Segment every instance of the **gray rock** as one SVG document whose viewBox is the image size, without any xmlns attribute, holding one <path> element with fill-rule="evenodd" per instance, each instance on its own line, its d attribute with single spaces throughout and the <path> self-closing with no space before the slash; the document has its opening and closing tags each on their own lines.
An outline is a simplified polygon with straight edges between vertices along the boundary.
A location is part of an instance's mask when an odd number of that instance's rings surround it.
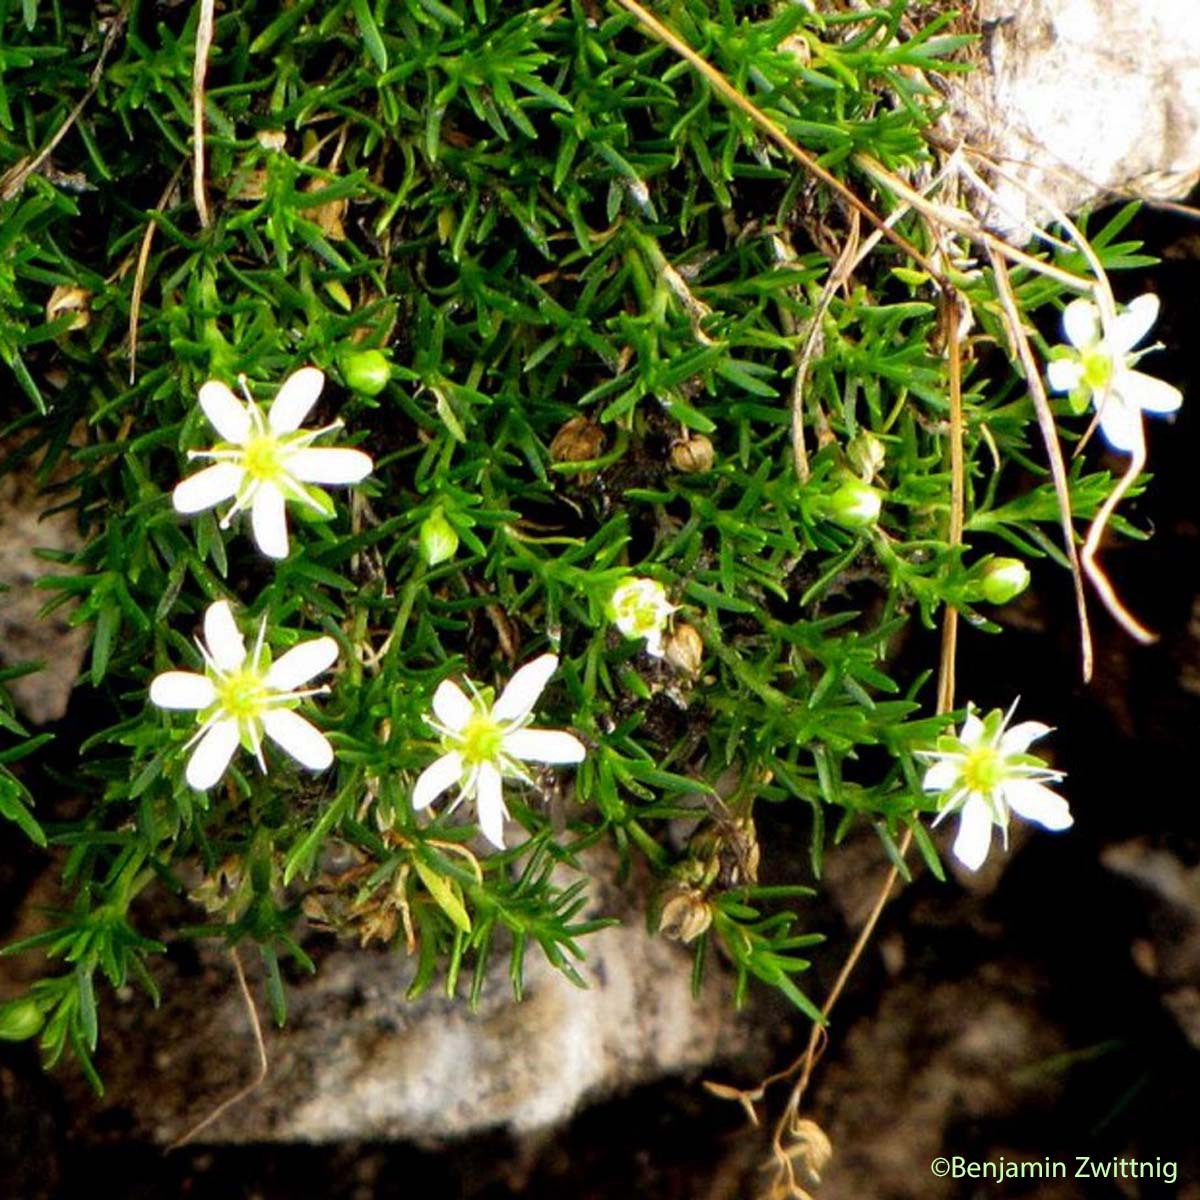
<svg viewBox="0 0 1200 1200">
<path fill-rule="evenodd" d="M 43 669 L 10 681 L 7 686 L 21 715 L 36 726 L 63 717 L 86 652 L 90 632 L 84 627 L 73 628 L 67 623 L 74 606 L 68 604 L 43 617 L 38 614 L 53 595 L 35 586 L 40 578 L 64 568 L 36 555 L 39 548 L 74 552 L 82 543 L 73 511 L 45 514 L 46 510 L 64 501 L 62 495 L 49 496 L 35 474 L 37 463 L 0 476 L 0 586 L 0 665 L 10 667 L 29 662 L 43 662 Z M 0 457 L 17 451 L 18 443 L 0 444 Z"/>
<path fill-rule="evenodd" d="M 730 981 L 713 958 L 698 998 L 691 993 L 691 953 L 647 931 L 642 918 L 627 912 L 626 922 L 584 938 L 587 960 L 578 967 L 590 986 L 580 990 L 532 948 L 527 955 L 525 999 L 515 1003 L 507 977 L 508 959 L 497 946 L 478 1011 L 434 988 L 413 1002 L 405 997 L 415 967 L 403 954 L 345 944 L 312 947 L 319 971 L 288 983 L 289 1017 L 284 1029 L 264 1028 L 270 1065 L 266 1082 L 202 1132 L 203 1142 L 412 1140 L 433 1144 L 490 1128 L 529 1135 L 564 1123 L 581 1104 L 663 1077 L 694 1072 L 759 1047 L 751 1062 L 767 1065 L 750 1019 L 733 1011 Z M 104 1128 L 166 1144 L 178 1138 L 256 1075 L 258 1064 L 249 1018 L 228 954 L 209 943 L 201 948 L 200 970 L 153 966 L 163 985 L 164 1005 L 151 1012 L 144 996 L 133 991 L 105 1009 L 101 1067 L 107 1091 L 101 1103 L 75 1083 L 73 1102 L 88 1137 L 102 1138 Z M 244 958 L 253 993 L 262 1001 L 252 950 Z"/>
<path fill-rule="evenodd" d="M 1024 189 L 1039 193 L 1065 212 L 1074 213 L 1120 195 L 1138 195 L 1162 199 L 1184 197 L 1200 179 L 1200 21 L 1194 0 L 978 0 L 978 18 L 983 29 L 982 68 L 953 84 L 954 131 L 988 154 L 1014 179 L 993 176 L 994 196 L 975 198 L 985 223 L 1024 242 L 1030 236 L 1029 224 L 1052 221 L 1051 210 Z"/>
</svg>

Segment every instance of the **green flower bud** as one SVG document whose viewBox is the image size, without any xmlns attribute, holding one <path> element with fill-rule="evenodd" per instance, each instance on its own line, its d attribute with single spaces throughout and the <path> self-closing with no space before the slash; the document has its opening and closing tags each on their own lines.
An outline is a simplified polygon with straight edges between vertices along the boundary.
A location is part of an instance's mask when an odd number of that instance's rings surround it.
<svg viewBox="0 0 1200 1200">
<path fill-rule="evenodd" d="M 9 1041 L 24 1041 L 32 1038 L 40 1032 L 44 1022 L 44 1016 L 38 1003 L 30 997 L 22 997 L 0 1005 L 0 1040 Z"/>
<path fill-rule="evenodd" d="M 983 571 L 981 584 L 982 596 L 988 602 L 996 605 L 1007 603 L 1026 590 L 1030 581 L 1030 574 L 1024 563 L 1014 558 L 1000 557 L 990 561 Z"/>
<path fill-rule="evenodd" d="M 342 355 L 340 362 L 343 378 L 347 386 L 351 389 L 368 396 L 378 395 L 391 379 L 391 366 L 381 351 L 374 349 L 350 352 Z"/>
<path fill-rule="evenodd" d="M 850 529 L 859 529 L 874 524 L 879 518 L 882 507 L 882 495 L 877 489 L 856 478 L 847 478 L 826 500 L 824 511 L 830 519 Z"/>
<path fill-rule="evenodd" d="M 419 538 L 422 556 L 428 566 L 433 567 L 453 558 L 459 546 L 459 535 L 440 507 L 435 509 L 420 527 Z"/>
</svg>

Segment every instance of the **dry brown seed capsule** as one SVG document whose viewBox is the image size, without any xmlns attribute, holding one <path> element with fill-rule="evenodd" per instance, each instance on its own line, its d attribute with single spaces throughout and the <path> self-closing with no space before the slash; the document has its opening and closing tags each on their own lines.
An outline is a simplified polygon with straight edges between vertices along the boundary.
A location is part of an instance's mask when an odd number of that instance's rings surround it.
<svg viewBox="0 0 1200 1200">
<path fill-rule="evenodd" d="M 318 225 L 327 238 L 334 240 L 345 240 L 344 218 L 348 207 L 348 201 L 345 197 L 309 206 L 304 213 Z M 313 179 L 300 190 L 308 193 L 317 192 L 328 186 L 324 180 Z"/>
<path fill-rule="evenodd" d="M 587 461 L 597 458 L 603 450 L 605 441 L 604 432 L 598 424 L 583 416 L 577 416 L 567 421 L 558 431 L 551 442 L 550 451 L 552 460 L 558 462 L 576 462 Z"/>
<path fill-rule="evenodd" d="M 676 889 L 663 906 L 659 922 L 659 930 L 664 936 L 687 944 L 703 934 L 712 923 L 712 912 L 702 892 L 683 886 Z"/>
<path fill-rule="evenodd" d="M 682 622 L 677 624 L 665 643 L 665 658 L 674 668 L 683 674 L 693 677 L 699 675 L 704 655 L 704 644 L 701 634 L 694 626 Z"/>
<path fill-rule="evenodd" d="M 851 439 L 846 448 L 847 459 L 855 472 L 864 482 L 871 483 L 880 472 L 886 460 L 886 450 L 883 441 L 872 433 L 864 430 Z"/>
<path fill-rule="evenodd" d="M 785 1152 L 795 1165 L 801 1167 L 807 1177 L 806 1182 L 814 1186 L 820 1183 L 821 1176 L 833 1155 L 832 1142 L 818 1124 L 808 1118 L 794 1118 L 788 1132 L 790 1143 Z"/>
<path fill-rule="evenodd" d="M 715 455 L 711 440 L 703 435 L 696 435 L 688 438 L 676 440 L 672 445 L 670 453 L 671 464 L 677 470 L 684 473 L 700 473 L 712 469 Z"/>
<path fill-rule="evenodd" d="M 261 167 L 241 171 L 233 177 L 228 190 L 229 198 L 241 202 L 256 202 L 266 197 L 269 172 Z"/>
<path fill-rule="evenodd" d="M 90 310 L 91 292 L 78 286 L 68 285 L 59 285 L 54 288 L 46 305 L 45 312 L 47 322 L 52 321 L 69 313 L 75 313 L 69 330 L 78 330 L 87 327 L 90 322 Z"/>
</svg>

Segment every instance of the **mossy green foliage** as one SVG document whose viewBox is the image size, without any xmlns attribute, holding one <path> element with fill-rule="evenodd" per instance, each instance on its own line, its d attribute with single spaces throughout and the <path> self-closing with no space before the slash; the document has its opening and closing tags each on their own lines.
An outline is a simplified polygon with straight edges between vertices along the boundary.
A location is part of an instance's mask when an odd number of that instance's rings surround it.
<svg viewBox="0 0 1200 1200">
<path fill-rule="evenodd" d="M 133 927 L 129 905 L 148 885 L 182 891 L 198 864 L 212 920 L 188 931 L 261 946 L 276 1015 L 285 1009 L 279 955 L 309 963 L 295 931 L 301 907 L 415 950 L 414 994 L 434 981 L 477 995 L 493 945 L 510 956 L 514 987 L 533 944 L 571 976 L 603 914 L 584 916 L 579 853 L 600 841 L 699 891 L 714 918 L 697 945 L 717 943 L 740 977 L 767 980 L 813 1011 L 793 981 L 806 943 L 794 848 L 763 841 L 764 889 L 747 866 L 755 824 L 786 804 L 811 826 L 811 865 L 857 822 L 874 824 L 890 853 L 908 828 L 936 871 L 912 749 L 936 738 L 928 674 L 893 679 L 888 650 L 907 625 L 953 603 L 975 620 L 989 554 L 1063 560 L 1032 408 L 1007 362 L 986 351 L 1001 332 L 985 274 L 961 276 L 976 309 L 982 364 L 966 364 L 967 546 L 948 550 L 947 372 L 931 290 L 885 242 L 831 301 L 802 399 L 813 474 L 799 483 L 789 433 L 796 356 L 847 223 L 843 211 L 617 5 L 588 0 L 538 5 L 482 0 L 231 0 L 219 7 L 205 100 L 211 228 L 200 228 L 190 186 L 195 4 L 0 0 L 0 167 L 10 184 L 0 205 L 0 354 L 11 372 L 9 432 L 28 438 L 9 466 L 45 450 L 42 477 L 69 461 L 71 486 L 44 499 L 75 508 L 88 543 L 47 583 L 93 629 L 88 708 L 102 724 L 81 747 L 42 748 L 0 711 L 12 754 L 31 749 L 87 807 L 76 822 L 43 821 L 77 901 L 36 944 L 68 968 L 35 986 L 50 1061 L 68 1049 L 88 1064 L 99 1034 L 93 980 L 151 982 L 145 959 L 161 945 Z M 962 44 L 937 23 L 916 38 L 895 39 L 904 4 L 820 19 L 802 5 L 673 0 L 660 14 L 828 166 L 869 196 L 848 161 L 861 148 L 899 171 L 930 163 L 921 128 L 936 104 L 915 70 L 952 57 Z M 245 375 L 260 399 L 305 362 L 329 375 L 319 418 L 342 418 L 377 470 L 328 520 L 294 521 L 291 557 L 265 564 L 242 525 L 176 515 L 169 493 L 211 433 L 195 403 L 201 382 Z M 146 705 L 154 672 L 200 665 L 192 638 L 206 604 L 227 596 L 248 630 L 265 613 L 274 651 L 324 631 L 340 641 L 342 667 L 318 717 L 339 754 L 333 771 L 306 776 L 277 755 L 263 777 L 246 757 L 207 795 L 182 781 L 191 722 Z M 438 746 L 424 719 L 436 684 L 450 674 L 502 685 L 516 664 L 550 647 L 563 658 L 538 717 L 588 741 L 587 762 L 508 800 L 530 840 L 474 864 L 463 814 L 416 819 L 407 798 Z M 608 624 L 605 603 L 628 571 L 660 580 L 705 647 L 698 673 L 649 658 Z M 883 494 L 878 524 L 838 521 L 830 500 L 856 474 Z M 52 154 L 15 187 L 12 174 L 58 131 L 98 70 L 95 93 Z M 1076 514 L 1094 512 L 1110 482 L 1074 466 Z M 679 471 L 671 452 L 692 435 L 712 441 L 710 469 Z M 0 809 L 36 835 L 23 785 L 3 776 Z M 150 228 L 133 383 L 129 335 L 141 247 Z M 1054 284 L 1017 273 L 1019 297 L 1028 308 L 1057 300 Z M 56 289 L 81 289 L 88 319 L 46 308 Z M 1130 258 L 1116 225 L 1096 243 L 1111 265 Z M 703 818 L 690 850 L 668 836 L 675 817 Z M 349 848 L 356 869 L 331 881 L 326 855 Z M 433 520 L 440 551 L 422 556 L 422 525 Z M 906 217 L 905 236 L 928 246 L 928 232 Z"/>
</svg>

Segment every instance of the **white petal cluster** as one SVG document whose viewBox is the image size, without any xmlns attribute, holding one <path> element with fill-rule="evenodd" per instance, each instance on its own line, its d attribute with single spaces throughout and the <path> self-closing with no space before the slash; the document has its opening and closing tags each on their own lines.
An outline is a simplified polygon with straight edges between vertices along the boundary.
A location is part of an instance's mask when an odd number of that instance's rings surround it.
<svg viewBox="0 0 1200 1200">
<path fill-rule="evenodd" d="M 643 577 L 630 577 L 617 586 L 609 600 L 609 615 L 625 638 L 646 640 L 646 652 L 655 657 L 664 657 L 663 638 L 669 618 L 678 609 L 669 602 L 664 585 L 652 579 Z"/>
<path fill-rule="evenodd" d="M 922 784 L 926 791 L 944 794 L 935 825 L 956 811 L 961 818 L 952 853 L 970 870 L 977 870 L 986 859 L 991 843 L 993 826 L 999 826 L 1006 848 L 1010 813 L 1057 832 L 1072 826 L 1073 820 L 1066 801 L 1045 785 L 1063 779 L 1063 773 L 1052 769 L 1026 751 L 1032 742 L 1050 732 L 1050 727 L 1032 720 L 1007 728 L 1016 704 L 1006 714 L 997 708 L 981 719 L 970 707 L 960 734 L 940 737 L 937 750 L 917 752 L 931 761 Z"/>
<path fill-rule="evenodd" d="M 323 734 L 294 710 L 301 699 L 327 689 L 296 690 L 332 666 L 338 656 L 337 642 L 326 636 L 300 643 L 272 662 L 264 642 L 266 618 L 261 623 L 254 649 L 249 655 L 228 603 L 220 600 L 207 609 L 204 620 L 204 641 L 196 640 L 205 661 L 205 674 L 171 671 L 160 674 L 151 683 L 150 700 L 163 709 L 196 711 L 200 728 L 187 745 L 195 747 L 185 771 L 188 784 L 199 790 L 207 790 L 220 780 L 240 744 L 253 754 L 265 773 L 262 745 L 264 734 L 300 764 L 314 772 L 328 768 L 333 760 L 333 749 Z"/>
<path fill-rule="evenodd" d="M 259 406 L 248 397 L 243 404 L 224 383 L 207 381 L 199 391 L 199 404 L 222 441 L 208 451 L 189 451 L 189 458 L 211 459 L 214 463 L 179 483 L 172 494 L 176 510 L 187 515 L 203 511 L 231 498 L 235 501 L 220 521 L 225 529 L 237 512 L 249 508 L 255 542 L 264 555 L 276 559 L 286 558 L 289 549 L 285 508 L 288 501 L 299 502 L 327 515 L 327 506 L 308 484 L 341 485 L 358 483 L 374 468 L 370 456 L 356 449 L 312 446 L 316 439 L 342 426 L 340 421 L 312 431 L 299 428 L 323 389 L 324 374 L 314 366 L 298 369 L 283 383 L 265 418 Z"/>
<path fill-rule="evenodd" d="M 470 697 L 454 681 L 444 680 L 436 690 L 432 702 L 433 716 L 425 718 L 441 736 L 444 753 L 419 775 L 412 797 L 413 810 L 422 811 L 447 789 L 457 786 L 460 793 L 454 804 L 473 800 L 482 833 L 496 848 L 503 849 L 504 824 L 508 815 L 503 796 L 503 779 L 531 782 L 522 763 L 571 764 L 582 762 L 587 750 L 570 732 L 529 727 L 537 701 L 558 666 L 558 657 L 547 653 L 518 669 L 493 705 L 489 690 L 480 690 L 468 681 Z"/>
<path fill-rule="evenodd" d="M 1133 348 L 1143 340 L 1159 315 L 1159 297 L 1146 293 L 1136 299 L 1105 329 L 1098 306 L 1085 299 L 1076 299 L 1064 309 L 1063 328 L 1072 349 L 1047 365 L 1047 379 L 1053 391 L 1073 393 L 1081 408 L 1092 402 L 1097 408 L 1100 427 L 1109 443 L 1117 450 L 1131 452 L 1143 444 L 1142 412 L 1164 414 L 1176 411 L 1182 403 L 1182 393 L 1170 384 L 1134 369 L 1135 362 L 1151 348 L 1133 354 Z"/>
</svg>

